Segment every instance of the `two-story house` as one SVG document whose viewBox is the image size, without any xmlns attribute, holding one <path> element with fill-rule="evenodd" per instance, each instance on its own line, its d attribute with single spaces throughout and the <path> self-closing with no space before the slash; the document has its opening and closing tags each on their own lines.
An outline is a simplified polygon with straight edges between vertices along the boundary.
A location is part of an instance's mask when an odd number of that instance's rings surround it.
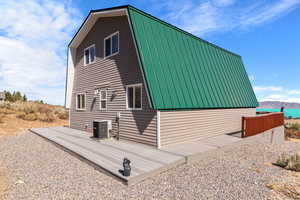
<svg viewBox="0 0 300 200">
<path fill-rule="evenodd" d="M 131 6 L 121 6 L 112 8 L 91 11 L 68 46 L 68 61 L 66 95 L 66 107 L 70 108 L 70 127 L 96 133 L 104 129 L 109 129 L 110 136 L 114 136 L 128 140 L 158 147 L 224 134 L 241 132 L 241 116 L 255 115 L 255 107 L 259 106 L 240 56 L 206 41 L 146 13 Z M 99 126 L 99 122 L 107 122 L 106 126 Z"/>
</svg>

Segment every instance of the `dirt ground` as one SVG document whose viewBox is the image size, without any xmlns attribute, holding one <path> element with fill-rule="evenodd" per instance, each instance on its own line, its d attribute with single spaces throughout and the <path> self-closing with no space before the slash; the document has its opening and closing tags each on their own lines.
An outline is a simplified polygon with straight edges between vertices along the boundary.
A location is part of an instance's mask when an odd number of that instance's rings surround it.
<svg viewBox="0 0 300 200">
<path fill-rule="evenodd" d="M 285 123 L 300 123 L 300 119 L 285 119 Z"/>
<path fill-rule="evenodd" d="M 267 187 L 271 189 L 273 192 L 272 198 L 270 198 L 275 200 L 286 199 L 292 199 L 299 200 L 300 198 L 300 172 L 298 172 L 288 171 L 280 180 L 282 181 L 274 182 L 273 182 L 267 185 Z"/>
<path fill-rule="evenodd" d="M 59 126 L 68 125 L 68 120 L 62 120 L 60 119 L 53 122 L 30 121 L 26 121 L 18 118 L 16 118 L 14 114 L 8 114 L 10 115 L 6 115 L 3 121 L 3 123 L 0 123 L 0 138 L 4 136 L 12 136 L 16 135 L 21 134 L 27 130 L 31 128 L 49 127 L 54 126 Z"/>
<path fill-rule="evenodd" d="M 30 121 L 26 121 L 15 117 L 15 114 L 8 114 L 10 115 L 6 115 L 3 121 L 3 123 L 0 123 L 0 138 L 10 136 L 14 136 L 25 133 L 27 129 L 34 128 L 47 127 L 68 125 L 68 120 L 62 120 L 60 119 L 53 122 Z M 6 173 L 4 172 L 6 171 L 4 166 L 1 162 L 1 159 L 0 161 L 0 200 L 4 199 L 3 198 L 3 194 L 8 190 Z"/>
</svg>

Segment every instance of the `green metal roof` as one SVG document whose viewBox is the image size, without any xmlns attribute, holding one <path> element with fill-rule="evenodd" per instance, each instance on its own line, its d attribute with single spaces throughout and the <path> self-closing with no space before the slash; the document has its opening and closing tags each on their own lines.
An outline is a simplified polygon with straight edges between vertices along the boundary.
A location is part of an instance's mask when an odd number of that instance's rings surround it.
<svg viewBox="0 0 300 200">
<path fill-rule="evenodd" d="M 146 83 L 150 96 L 152 107 L 159 110 L 210 108 L 236 108 L 257 107 L 258 103 L 240 56 L 212 44 L 180 29 L 156 18 L 135 8 L 128 6 L 128 11 L 133 31 L 145 78 Z"/>
</svg>

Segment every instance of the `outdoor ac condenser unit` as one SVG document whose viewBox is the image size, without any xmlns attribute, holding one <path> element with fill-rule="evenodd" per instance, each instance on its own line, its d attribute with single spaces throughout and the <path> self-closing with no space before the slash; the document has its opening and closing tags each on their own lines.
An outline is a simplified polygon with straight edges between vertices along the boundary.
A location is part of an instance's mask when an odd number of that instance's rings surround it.
<svg viewBox="0 0 300 200">
<path fill-rule="evenodd" d="M 100 138 L 110 138 L 110 131 L 112 127 L 111 122 L 110 120 L 106 120 L 104 121 L 99 121 L 99 134 Z"/>
</svg>

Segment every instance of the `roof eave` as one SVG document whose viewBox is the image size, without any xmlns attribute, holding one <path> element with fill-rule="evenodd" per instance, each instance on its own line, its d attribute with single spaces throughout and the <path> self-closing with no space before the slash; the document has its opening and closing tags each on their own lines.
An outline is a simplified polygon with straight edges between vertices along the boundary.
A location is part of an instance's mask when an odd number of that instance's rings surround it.
<svg viewBox="0 0 300 200">
<path fill-rule="evenodd" d="M 127 12 L 128 5 L 124 6 L 121 6 L 109 8 L 95 10 L 91 10 L 88 15 L 83 22 L 80 27 L 71 40 L 68 45 L 69 49 L 71 47 L 76 48 L 85 37 L 99 18 L 102 17 L 122 16 L 124 16 L 127 14 L 126 10 Z"/>
</svg>

